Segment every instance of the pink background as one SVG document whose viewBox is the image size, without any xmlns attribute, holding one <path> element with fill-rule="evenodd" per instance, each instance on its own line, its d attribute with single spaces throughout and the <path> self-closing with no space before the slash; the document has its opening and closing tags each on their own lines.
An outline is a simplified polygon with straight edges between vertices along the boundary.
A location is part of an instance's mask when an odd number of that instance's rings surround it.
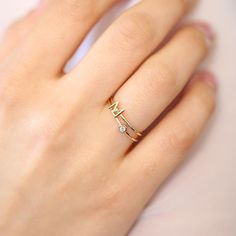
<svg viewBox="0 0 236 236">
<path fill-rule="evenodd" d="M 150 205 L 146 209 L 135 227 L 129 235 L 134 236 L 236 236 L 236 230 L 236 124 L 236 94 L 235 90 L 236 86 L 236 0 L 202 0 L 192 17 L 194 19 L 206 20 L 212 24 L 218 35 L 218 39 L 213 53 L 204 66 L 210 68 L 217 76 L 219 80 L 219 102 L 218 109 L 208 128 L 198 144 L 196 145 L 189 158 L 181 168 L 173 175 L 169 179 L 158 192 Z M 21 1 L 17 0 L 2 1 L 0 3 L 0 34 L 9 23 L 29 10 L 38 1 L 34 0 Z M 83 46 L 82 55 L 87 49 L 89 44 L 103 26 L 100 24 Z M 121 6 L 111 13 L 120 11 L 125 6 Z M 108 15 L 105 20 L 109 21 L 112 15 Z M 77 55 L 74 64 L 76 63 L 81 54 Z"/>
</svg>

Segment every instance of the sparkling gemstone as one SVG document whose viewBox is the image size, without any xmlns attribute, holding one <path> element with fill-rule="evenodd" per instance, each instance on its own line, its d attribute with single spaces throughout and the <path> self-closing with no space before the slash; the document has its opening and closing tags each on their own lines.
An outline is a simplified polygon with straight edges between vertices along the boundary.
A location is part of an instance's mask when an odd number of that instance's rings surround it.
<svg viewBox="0 0 236 236">
<path fill-rule="evenodd" d="M 123 126 L 119 126 L 119 130 L 121 133 L 125 133 L 127 131 L 127 127 L 126 127 L 122 125 Z"/>
</svg>

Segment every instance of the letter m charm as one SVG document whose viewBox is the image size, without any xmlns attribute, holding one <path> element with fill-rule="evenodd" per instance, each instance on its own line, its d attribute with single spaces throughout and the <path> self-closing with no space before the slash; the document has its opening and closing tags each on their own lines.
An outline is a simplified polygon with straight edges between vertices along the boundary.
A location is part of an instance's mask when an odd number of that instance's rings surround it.
<svg viewBox="0 0 236 236">
<path fill-rule="evenodd" d="M 115 118 L 117 118 L 126 110 L 122 109 L 121 110 L 118 108 L 119 102 L 114 102 L 109 108 L 111 111 L 114 117 Z"/>
</svg>

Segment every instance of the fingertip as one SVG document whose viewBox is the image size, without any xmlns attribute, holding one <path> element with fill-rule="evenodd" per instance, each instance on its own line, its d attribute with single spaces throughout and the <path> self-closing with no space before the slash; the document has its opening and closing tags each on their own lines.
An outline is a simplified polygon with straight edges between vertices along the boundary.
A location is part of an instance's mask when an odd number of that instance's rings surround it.
<svg viewBox="0 0 236 236">
<path fill-rule="evenodd" d="M 204 82 L 209 86 L 215 90 L 217 90 L 218 86 L 218 82 L 215 75 L 211 72 L 207 71 L 201 71 L 203 72 L 199 72 L 197 75 L 196 73 L 195 80 L 200 80 Z"/>
<path fill-rule="evenodd" d="M 199 95 L 195 97 L 202 98 L 201 100 L 203 101 L 202 105 L 207 108 L 208 114 L 212 114 L 215 110 L 217 102 L 217 94 L 218 83 L 216 77 L 212 72 L 206 71 L 202 71 L 195 74 L 195 75 L 191 81 L 190 80 L 189 88 L 186 93 L 193 93 L 192 91 L 196 91 L 194 93 Z"/>
<path fill-rule="evenodd" d="M 216 37 L 216 33 L 215 31 L 211 25 L 205 22 L 196 22 L 192 24 L 195 28 L 203 34 L 206 40 L 207 45 L 210 47 L 211 47 L 214 42 Z"/>
</svg>

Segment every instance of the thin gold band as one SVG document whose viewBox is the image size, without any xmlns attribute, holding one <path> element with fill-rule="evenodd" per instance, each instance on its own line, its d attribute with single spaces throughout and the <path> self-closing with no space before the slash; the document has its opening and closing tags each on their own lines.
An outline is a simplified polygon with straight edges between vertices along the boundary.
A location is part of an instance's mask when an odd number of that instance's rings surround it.
<svg viewBox="0 0 236 236">
<path fill-rule="evenodd" d="M 117 122 L 118 124 L 119 130 L 122 134 L 126 134 L 126 136 L 134 142 L 138 142 L 140 137 L 142 136 L 141 132 L 137 131 L 125 117 L 123 113 L 124 113 L 125 110 L 124 109 L 120 109 L 118 108 L 119 104 L 119 102 L 114 102 L 112 97 L 109 100 L 109 110 L 111 110 L 111 112 L 114 118 Z"/>
</svg>

